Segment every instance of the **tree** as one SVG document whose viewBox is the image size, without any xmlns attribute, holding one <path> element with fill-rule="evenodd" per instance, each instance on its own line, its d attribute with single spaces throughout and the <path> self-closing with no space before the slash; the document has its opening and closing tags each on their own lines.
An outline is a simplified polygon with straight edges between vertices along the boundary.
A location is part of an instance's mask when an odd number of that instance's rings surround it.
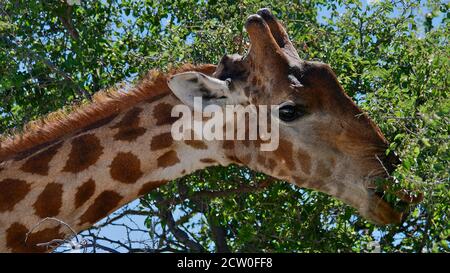
<svg viewBox="0 0 450 273">
<path fill-rule="evenodd" d="M 176 180 L 142 198 L 136 208 L 126 207 L 83 234 L 89 241 L 90 250 L 114 251 L 118 247 L 123 251 L 216 251 L 306 252 L 367 251 L 438 252 L 449 251 L 450 232 L 449 129 L 449 33 L 450 5 L 444 1 L 372 1 L 340 0 L 331 2 L 319 0 L 305 1 L 195 1 L 191 0 L 157 1 L 112 0 L 102 1 L 46 1 L 0 0 L 0 131 L 16 130 L 29 121 L 65 106 L 88 101 L 95 92 L 121 82 L 133 82 L 152 68 L 165 70 L 183 63 L 216 63 L 225 54 L 246 52 L 248 41 L 243 26 L 246 17 L 262 7 L 269 7 L 285 23 L 302 59 L 318 59 L 331 65 L 344 88 L 379 125 L 391 143 L 390 149 L 399 153 L 403 161 L 394 174 L 398 186 L 425 192 L 425 201 L 410 210 L 410 215 L 401 226 L 375 227 L 356 214 L 355 210 L 328 196 L 314 191 L 299 188 L 238 166 L 208 168 Z M 147 239 L 138 243 L 115 241 L 99 236 L 97 232 L 103 226 L 116 224 L 125 217 L 130 217 L 126 231 L 145 234 Z M 145 219 L 145 229 L 133 228 L 129 224 L 137 215 Z"/>
</svg>

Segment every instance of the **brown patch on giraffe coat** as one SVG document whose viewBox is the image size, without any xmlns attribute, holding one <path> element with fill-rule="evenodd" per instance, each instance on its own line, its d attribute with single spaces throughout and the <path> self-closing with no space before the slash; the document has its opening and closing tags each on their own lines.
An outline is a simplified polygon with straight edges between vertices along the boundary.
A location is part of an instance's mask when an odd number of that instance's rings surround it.
<svg viewBox="0 0 450 273">
<path fill-rule="evenodd" d="M 57 183 L 48 183 L 42 192 L 38 197 L 36 201 L 33 206 L 35 210 L 36 215 L 42 218 L 48 217 L 52 217 L 58 215 L 62 204 L 62 185 Z"/>
<path fill-rule="evenodd" d="M 58 142 L 60 140 L 54 140 L 52 141 L 51 141 L 43 143 L 40 144 L 20 152 L 13 156 L 13 158 L 15 161 L 19 161 L 28 157 L 41 150 Z"/>
<path fill-rule="evenodd" d="M 75 208 L 79 208 L 81 206 L 94 194 L 95 190 L 96 187 L 95 182 L 93 179 L 89 179 L 80 186 L 78 188 L 75 197 Z"/>
<path fill-rule="evenodd" d="M 80 132 L 85 132 L 99 128 L 108 124 L 112 121 L 117 117 L 117 114 L 113 114 L 113 115 L 106 117 L 94 122 L 89 125 L 82 128 L 81 128 Z"/>
<path fill-rule="evenodd" d="M 141 170 L 141 162 L 137 156 L 130 152 L 125 153 L 120 151 L 115 157 L 112 162 L 110 166 L 110 174 L 113 179 L 123 183 L 130 184 L 134 183 L 144 174 Z"/>
<path fill-rule="evenodd" d="M 153 137 L 151 141 L 151 150 L 158 150 L 170 147 L 173 143 L 173 139 L 171 134 L 169 131 L 168 133 L 164 133 Z"/>
<path fill-rule="evenodd" d="M 54 145 L 34 155 L 27 159 L 23 165 L 20 168 L 22 171 L 34 174 L 44 175 L 48 175 L 49 168 L 49 164 L 58 151 L 58 149 L 62 146 L 62 142 L 59 143 Z"/>
<path fill-rule="evenodd" d="M 210 164 L 217 163 L 217 161 L 211 158 L 204 158 L 199 160 L 201 161 L 199 162 Z"/>
<path fill-rule="evenodd" d="M 47 248 L 44 246 L 37 246 L 37 244 L 49 242 L 54 239 L 64 239 L 64 235 L 60 231 L 60 227 L 58 226 L 51 228 L 46 228 L 40 231 L 33 232 L 29 234 L 27 239 L 27 234 L 29 231 L 24 225 L 16 222 L 11 225 L 6 231 L 6 245 L 12 252 L 17 253 L 33 253 L 46 252 Z"/>
<path fill-rule="evenodd" d="M 247 154 L 245 155 L 240 158 L 240 162 L 242 162 L 242 164 L 247 165 L 251 162 L 251 155 L 249 154 Z"/>
<path fill-rule="evenodd" d="M 208 147 L 203 141 L 199 140 L 185 140 L 184 143 L 196 149 L 200 149 L 203 150 L 208 149 Z"/>
<path fill-rule="evenodd" d="M 257 163 L 262 166 L 266 168 L 267 168 L 266 163 L 266 158 L 260 154 L 258 154 L 257 159 Z"/>
<path fill-rule="evenodd" d="M 70 154 L 65 166 L 63 169 L 64 172 L 78 173 L 86 169 L 97 162 L 97 161 L 103 152 L 103 148 L 100 143 L 100 140 L 93 134 L 87 134 L 78 137 L 72 140 L 71 144 L 72 146 Z"/>
<path fill-rule="evenodd" d="M 260 149 L 261 145 L 264 144 L 268 145 L 270 142 L 270 140 L 264 140 L 262 139 L 258 136 L 256 140 L 253 141 L 255 148 Z M 271 124 L 267 125 L 270 126 L 270 125 Z"/>
<path fill-rule="evenodd" d="M 227 158 L 232 161 L 238 163 L 242 164 L 241 160 L 234 155 L 227 155 Z"/>
<path fill-rule="evenodd" d="M 224 140 L 223 143 L 222 147 L 225 149 L 229 150 L 230 149 L 234 149 L 235 145 L 235 142 L 231 140 Z"/>
<path fill-rule="evenodd" d="M 30 189 L 30 185 L 26 181 L 17 179 L 5 179 L 0 182 L 0 212 L 10 211 L 13 210 L 14 206 L 20 201 L 29 193 Z"/>
<path fill-rule="evenodd" d="M 93 224 L 94 223 L 108 215 L 111 211 L 115 209 L 123 198 L 121 195 L 113 191 L 108 190 L 103 192 L 97 196 L 94 202 L 84 213 L 80 218 L 79 224 L 81 225 L 85 223 Z"/>
<path fill-rule="evenodd" d="M 310 182 L 312 183 L 310 185 L 315 189 L 320 190 L 318 191 L 323 191 L 327 189 L 328 187 L 324 181 L 320 179 L 317 179 Z"/>
<path fill-rule="evenodd" d="M 301 187 L 305 186 L 306 182 L 306 180 L 298 176 L 293 176 L 293 182 L 297 185 Z"/>
<path fill-rule="evenodd" d="M 118 115 L 119 114 L 113 114 L 113 115 L 100 119 L 80 129 L 81 134 L 82 133 L 90 131 L 104 126 L 108 124 L 115 119 Z"/>
<path fill-rule="evenodd" d="M 245 147 L 249 147 L 250 145 L 250 141 L 247 137 L 246 135 L 246 139 L 245 139 L 241 141 L 242 143 Z"/>
<path fill-rule="evenodd" d="M 299 162 L 300 166 L 300 167 L 305 174 L 310 174 L 311 164 L 311 158 L 309 154 L 304 150 L 300 148 L 297 151 L 297 158 Z"/>
<path fill-rule="evenodd" d="M 176 152 L 177 151 L 169 151 L 158 157 L 157 162 L 158 167 L 167 167 L 172 166 L 180 162 L 180 161 Z"/>
<path fill-rule="evenodd" d="M 280 169 L 278 172 L 278 175 L 281 177 L 287 177 L 288 176 L 288 172 L 284 169 Z"/>
<path fill-rule="evenodd" d="M 272 170 L 277 166 L 277 163 L 275 159 L 271 158 L 269 158 L 268 161 L 268 167 L 271 171 Z"/>
<path fill-rule="evenodd" d="M 172 107 L 170 104 L 166 103 L 163 102 L 155 106 L 153 110 L 153 117 L 154 117 L 156 121 L 156 125 L 169 125 L 175 122 L 175 121 L 179 119 L 176 117 L 172 117 L 171 114 Z"/>
<path fill-rule="evenodd" d="M 276 161 L 275 160 L 271 158 L 267 158 L 262 155 L 263 154 L 258 154 L 257 159 L 257 163 L 259 164 L 265 168 L 271 171 L 273 170 L 276 165 Z"/>
<path fill-rule="evenodd" d="M 139 126 L 140 118 L 139 116 L 144 109 L 138 107 L 134 107 L 126 113 L 123 117 L 118 123 L 111 127 L 113 129 L 119 129 L 119 131 L 114 135 L 114 139 L 117 140 L 127 141 L 130 142 L 135 140 L 146 132 L 145 128 Z"/>
<path fill-rule="evenodd" d="M 320 176 L 321 177 L 325 178 L 331 176 L 332 172 L 331 171 L 322 160 L 319 160 L 318 164 L 316 168 L 316 174 Z"/>
<path fill-rule="evenodd" d="M 293 159 L 293 152 L 292 143 L 284 139 L 280 139 L 278 148 L 272 153 L 276 154 L 274 155 L 284 161 L 286 165 L 289 169 L 294 169 L 295 167 L 295 163 Z"/>
<path fill-rule="evenodd" d="M 170 95 L 170 93 L 163 93 L 158 95 L 157 95 L 150 98 L 146 100 L 145 101 L 150 104 L 158 100 L 159 100 L 168 95 Z"/>
<path fill-rule="evenodd" d="M 141 188 L 138 193 L 139 196 L 144 195 L 157 188 L 167 183 L 169 181 L 165 180 L 160 180 L 162 181 L 151 181 L 144 184 Z"/>
</svg>

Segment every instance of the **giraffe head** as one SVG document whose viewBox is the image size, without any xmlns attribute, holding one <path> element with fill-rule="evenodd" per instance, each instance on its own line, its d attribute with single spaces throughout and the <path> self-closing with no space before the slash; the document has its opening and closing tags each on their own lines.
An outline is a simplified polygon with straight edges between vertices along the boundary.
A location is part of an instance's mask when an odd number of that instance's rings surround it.
<svg viewBox="0 0 450 273">
<path fill-rule="evenodd" d="M 364 114 L 344 91 L 329 66 L 322 63 L 301 60 L 283 27 L 267 9 L 262 9 L 248 18 L 245 25 L 251 42 L 251 47 L 247 55 L 243 57 L 238 55 L 224 56 L 211 77 L 194 71 L 175 75 L 169 81 L 169 85 L 173 92 L 186 104 L 191 105 L 193 96 L 201 96 L 207 104 L 278 105 L 280 145 L 274 152 L 264 152 L 257 149 L 261 142 L 236 141 L 232 147 L 236 161 L 275 177 L 284 179 L 303 187 L 315 189 L 332 195 L 356 208 L 362 216 L 378 224 L 400 223 L 403 213 L 394 209 L 393 205 L 383 199 L 384 192 L 376 187 L 377 178 L 387 178 L 400 160 L 393 154 L 385 155 L 388 143 L 378 127 Z"/>
</svg>

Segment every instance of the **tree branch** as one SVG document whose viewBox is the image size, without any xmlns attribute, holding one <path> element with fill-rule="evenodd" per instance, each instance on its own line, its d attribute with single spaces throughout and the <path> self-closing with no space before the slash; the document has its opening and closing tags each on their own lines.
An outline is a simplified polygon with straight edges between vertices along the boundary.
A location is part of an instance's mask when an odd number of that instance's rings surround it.
<svg viewBox="0 0 450 273">
<path fill-rule="evenodd" d="M 77 93 L 81 96 L 82 96 L 91 101 L 92 101 L 92 98 L 88 91 L 87 91 L 80 87 L 78 83 L 75 82 L 71 76 L 62 70 L 60 69 L 50 61 L 41 56 L 30 49 L 26 48 L 27 47 L 22 47 L 17 44 L 12 42 L 8 39 L 4 37 L 0 37 L 0 41 L 1 41 L 14 48 L 18 51 L 19 51 L 23 52 L 26 56 L 33 60 L 42 62 L 43 63 L 54 72 L 73 84 Z"/>
<path fill-rule="evenodd" d="M 92 244 L 88 244 L 83 247 L 87 248 L 90 247 L 94 248 L 98 248 L 111 253 L 120 253 L 120 252 L 116 250 L 109 247 L 104 246 L 96 243 L 90 243 Z"/>
<path fill-rule="evenodd" d="M 211 235 L 215 243 L 217 252 L 220 253 L 227 253 L 231 252 L 226 240 L 226 231 L 223 227 L 218 224 L 216 219 L 215 218 L 212 214 L 209 214 L 208 218 L 208 222 L 210 227 L 211 233 Z"/>
<path fill-rule="evenodd" d="M 79 34 L 75 27 L 73 26 L 72 19 L 72 14 L 73 6 L 67 5 L 67 8 L 65 16 L 59 15 L 61 16 L 58 16 L 59 19 L 68 32 L 72 39 L 77 40 L 79 39 Z"/>
<path fill-rule="evenodd" d="M 149 216 L 151 212 L 147 211 L 142 211 L 130 209 L 128 209 L 107 220 L 103 223 L 99 225 L 95 226 L 94 226 L 91 228 L 98 229 L 104 227 L 120 219 L 125 216 L 130 215 L 134 215 Z"/>
<path fill-rule="evenodd" d="M 165 220 L 169 229 L 176 239 L 184 244 L 191 250 L 194 252 L 206 252 L 202 245 L 190 239 L 187 233 L 182 230 L 177 226 L 172 214 L 168 206 L 168 205 L 162 203 L 163 199 L 160 197 L 155 197 L 159 211 L 160 217 Z"/>
</svg>

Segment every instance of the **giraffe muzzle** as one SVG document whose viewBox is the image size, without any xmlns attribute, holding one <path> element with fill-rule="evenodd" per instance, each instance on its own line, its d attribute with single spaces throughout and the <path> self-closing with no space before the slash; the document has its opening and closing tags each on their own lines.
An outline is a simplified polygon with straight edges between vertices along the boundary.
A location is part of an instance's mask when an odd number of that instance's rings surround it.
<svg viewBox="0 0 450 273">
<path fill-rule="evenodd" d="M 419 203 L 423 200 L 423 193 L 414 193 L 403 189 L 397 190 L 391 189 L 391 185 L 395 182 L 392 178 L 388 178 L 388 183 L 380 187 L 372 186 L 367 188 L 369 198 L 368 205 L 366 212 L 364 213 L 367 218 L 380 225 L 393 224 L 398 224 L 405 220 L 408 215 L 409 207 L 412 205 Z"/>
</svg>

